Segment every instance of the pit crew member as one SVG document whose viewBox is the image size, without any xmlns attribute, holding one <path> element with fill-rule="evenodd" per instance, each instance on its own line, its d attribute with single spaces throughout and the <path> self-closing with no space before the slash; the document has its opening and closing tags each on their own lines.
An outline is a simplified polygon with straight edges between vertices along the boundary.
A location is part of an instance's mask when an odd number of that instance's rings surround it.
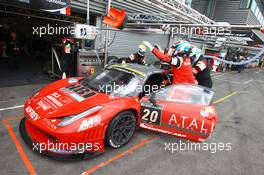
<svg viewBox="0 0 264 175">
<path fill-rule="evenodd" d="M 190 47 L 191 47 L 189 42 L 185 41 L 178 42 L 173 45 L 168 51 L 168 53 L 165 53 L 156 47 L 154 47 L 147 41 L 143 41 L 143 44 L 151 50 L 154 55 L 162 61 L 169 63 L 171 66 L 171 70 L 173 74 L 173 84 L 184 83 L 196 84 L 196 81 L 192 71 L 191 60 L 188 56 L 189 54 L 188 52 Z"/>
<path fill-rule="evenodd" d="M 192 66 L 193 74 L 194 74 L 197 81 L 198 81 L 198 85 L 204 86 L 210 88 L 212 88 L 213 83 L 212 82 L 210 71 L 210 61 L 205 58 L 203 58 L 202 54 L 200 49 L 195 47 L 191 47 L 190 56 L 190 57 L 192 61 Z"/>
<path fill-rule="evenodd" d="M 122 61 L 122 64 L 130 63 L 134 63 L 144 65 L 146 64 L 145 57 L 146 50 L 146 46 L 142 45 L 141 46 L 140 44 L 137 52 L 132 54 L 127 58 Z"/>
</svg>

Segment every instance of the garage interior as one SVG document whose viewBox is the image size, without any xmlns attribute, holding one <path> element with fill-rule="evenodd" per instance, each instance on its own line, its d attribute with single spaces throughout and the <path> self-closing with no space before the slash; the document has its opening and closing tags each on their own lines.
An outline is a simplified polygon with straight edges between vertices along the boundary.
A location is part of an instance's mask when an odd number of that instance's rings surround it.
<svg viewBox="0 0 264 175">
<path fill-rule="evenodd" d="M 6 41 L 10 40 L 10 33 L 15 31 L 19 50 L 20 48 L 20 56 L 15 60 L 15 65 L 11 65 L 10 60 L 6 54 L 1 54 L 0 61 L 0 87 L 40 83 L 47 83 L 52 81 L 58 77 L 51 76 L 50 71 L 51 67 L 52 47 L 56 47 L 58 54 L 61 52 L 62 40 L 66 35 L 61 34 L 57 35 L 50 35 L 46 34 L 40 37 L 40 28 L 49 26 L 54 27 L 67 27 L 72 26 L 74 21 L 76 22 L 84 20 L 84 15 L 73 11 L 71 19 L 58 15 L 52 15 L 45 13 L 40 13 L 34 10 L 15 7 L 13 7 L 6 12 L 0 11 L 0 42 L 6 50 Z M 91 25 L 95 25 L 95 16 L 91 14 Z M 33 31 L 38 29 L 38 33 Z M 58 70 L 58 67 L 54 68 Z"/>
</svg>

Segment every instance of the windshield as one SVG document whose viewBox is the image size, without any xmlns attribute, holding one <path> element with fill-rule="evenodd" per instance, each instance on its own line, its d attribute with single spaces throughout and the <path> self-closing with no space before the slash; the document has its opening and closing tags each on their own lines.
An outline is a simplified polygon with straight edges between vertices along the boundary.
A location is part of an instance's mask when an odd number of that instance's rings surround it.
<svg viewBox="0 0 264 175">
<path fill-rule="evenodd" d="M 175 85 L 169 86 L 156 93 L 155 98 L 159 100 L 173 102 L 178 103 L 182 103 L 198 105 L 210 105 L 212 101 L 214 92 L 208 89 L 201 86 L 192 85 L 188 84 L 178 84 L 180 85 Z"/>
<path fill-rule="evenodd" d="M 89 78 L 85 79 L 82 83 L 82 85 L 86 86 L 98 92 L 99 92 L 112 95 L 121 96 L 136 96 L 137 94 L 137 88 L 140 87 L 141 82 L 140 78 L 135 76 L 131 73 L 120 70 L 112 69 L 107 69 L 102 72 Z"/>
</svg>

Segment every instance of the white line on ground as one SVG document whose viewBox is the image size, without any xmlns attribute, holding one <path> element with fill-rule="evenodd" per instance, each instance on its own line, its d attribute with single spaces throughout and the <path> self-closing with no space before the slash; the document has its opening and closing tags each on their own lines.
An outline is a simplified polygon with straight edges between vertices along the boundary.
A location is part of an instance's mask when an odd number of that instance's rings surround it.
<svg viewBox="0 0 264 175">
<path fill-rule="evenodd" d="M 249 80 L 243 83 L 246 84 L 247 84 L 253 81 L 252 79 L 250 80 Z"/>
<path fill-rule="evenodd" d="M 25 105 L 21 105 L 17 106 L 9 107 L 4 108 L 0 108 L 0 111 L 11 110 L 12 109 L 23 108 L 24 106 Z"/>
</svg>

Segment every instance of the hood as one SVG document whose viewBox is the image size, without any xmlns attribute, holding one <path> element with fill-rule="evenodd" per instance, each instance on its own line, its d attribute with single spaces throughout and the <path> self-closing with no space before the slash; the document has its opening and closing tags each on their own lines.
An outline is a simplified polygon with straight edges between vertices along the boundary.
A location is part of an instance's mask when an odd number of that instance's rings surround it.
<svg viewBox="0 0 264 175">
<path fill-rule="evenodd" d="M 80 84 L 79 81 L 74 83 L 69 83 L 66 78 L 63 83 L 61 80 L 45 87 L 38 93 L 29 99 L 25 106 L 25 110 L 29 105 L 41 118 L 43 117 L 51 119 L 53 118 L 69 116 L 70 115 L 77 114 L 89 109 L 98 105 L 102 105 L 110 101 L 111 99 L 108 95 L 101 93 L 96 92 Z"/>
</svg>

